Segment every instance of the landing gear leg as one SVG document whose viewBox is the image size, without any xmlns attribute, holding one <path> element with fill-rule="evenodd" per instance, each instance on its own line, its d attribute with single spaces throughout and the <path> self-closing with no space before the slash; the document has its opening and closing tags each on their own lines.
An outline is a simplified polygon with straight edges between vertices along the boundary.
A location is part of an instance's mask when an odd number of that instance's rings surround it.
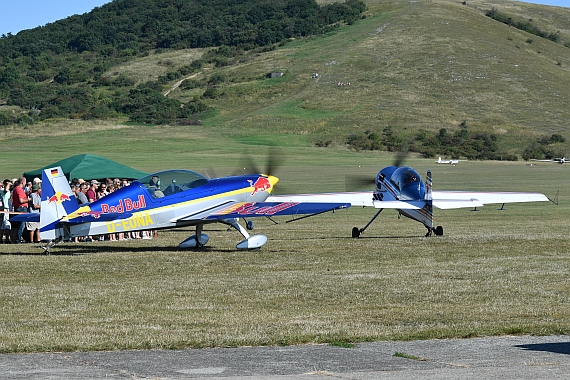
<svg viewBox="0 0 570 380">
<path fill-rule="evenodd" d="M 238 222 L 237 219 L 226 219 L 222 221 L 222 222 L 231 226 L 235 228 L 239 232 L 240 232 L 245 239 L 241 242 L 236 245 L 237 250 L 250 249 L 257 249 L 264 245 L 267 241 L 267 237 L 264 235 L 258 234 L 251 236 L 247 233 L 246 228 L 242 227 Z"/>
<path fill-rule="evenodd" d="M 383 210 L 384 209 L 379 209 L 379 210 L 373 217 L 366 225 L 366 226 L 361 229 L 360 229 L 357 227 L 353 227 L 352 232 L 352 237 L 354 238 L 358 238 L 371 224 L 379 215 Z"/>
<path fill-rule="evenodd" d="M 435 233 L 436 236 L 442 236 L 443 234 L 443 228 L 442 226 L 439 226 L 435 227 L 426 227 L 428 231 L 427 232 L 425 236 L 426 237 L 432 236 L 432 233 Z"/>
<path fill-rule="evenodd" d="M 203 248 L 205 243 L 204 244 L 201 242 L 201 238 L 203 229 L 203 224 L 198 224 L 196 227 L 196 233 L 194 237 L 196 242 L 195 245 L 196 248 Z"/>
<path fill-rule="evenodd" d="M 193 249 L 196 248 L 201 249 L 206 245 L 209 240 L 209 235 L 202 233 L 203 229 L 203 224 L 198 224 L 196 227 L 196 234 L 191 236 L 179 244 L 179 248 L 189 248 Z"/>
<path fill-rule="evenodd" d="M 46 255 L 50 255 L 50 249 L 62 241 L 63 241 L 63 236 L 59 236 L 58 238 L 50 240 L 45 246 L 41 246 L 41 247 Z"/>
</svg>

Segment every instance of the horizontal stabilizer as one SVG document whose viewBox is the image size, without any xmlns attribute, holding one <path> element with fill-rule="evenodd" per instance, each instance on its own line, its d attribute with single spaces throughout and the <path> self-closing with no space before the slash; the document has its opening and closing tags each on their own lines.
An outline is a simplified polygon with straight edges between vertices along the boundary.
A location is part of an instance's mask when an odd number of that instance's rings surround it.
<svg viewBox="0 0 570 380">
<path fill-rule="evenodd" d="M 403 209 L 401 210 L 410 209 L 420 209 L 424 207 L 426 202 L 422 200 L 420 201 L 374 201 L 374 207 L 384 209 Z"/>
<path fill-rule="evenodd" d="M 40 222 L 40 214 L 38 213 L 24 213 L 17 215 L 13 216 L 9 219 L 11 223 L 12 222 Z"/>
<path fill-rule="evenodd" d="M 132 213 L 124 212 L 126 213 L 106 213 L 91 211 L 81 212 L 76 214 L 66 222 L 70 224 L 78 224 L 94 222 L 103 222 L 119 220 L 128 218 L 132 216 Z"/>
</svg>

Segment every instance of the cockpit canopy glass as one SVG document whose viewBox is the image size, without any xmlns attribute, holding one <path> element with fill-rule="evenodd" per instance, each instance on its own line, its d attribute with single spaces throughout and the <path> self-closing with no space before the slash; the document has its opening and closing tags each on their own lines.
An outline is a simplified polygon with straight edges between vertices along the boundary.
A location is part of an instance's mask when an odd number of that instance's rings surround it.
<svg viewBox="0 0 570 380">
<path fill-rule="evenodd" d="M 158 198 L 178 193 L 184 191 L 202 186 L 208 183 L 208 179 L 202 175 L 193 171 L 183 170 L 167 170 L 149 175 L 138 180 L 142 185 L 146 187 L 152 197 Z"/>
<path fill-rule="evenodd" d="M 400 189 L 402 189 L 412 183 L 421 183 L 421 179 L 417 172 L 413 169 L 408 167 L 402 167 L 395 170 L 391 178 L 391 182 L 395 185 Z"/>
</svg>

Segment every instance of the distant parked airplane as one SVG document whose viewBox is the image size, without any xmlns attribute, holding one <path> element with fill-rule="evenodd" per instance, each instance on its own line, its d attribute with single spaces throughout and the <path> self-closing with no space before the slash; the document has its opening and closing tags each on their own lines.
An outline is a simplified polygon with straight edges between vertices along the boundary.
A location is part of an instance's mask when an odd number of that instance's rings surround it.
<svg viewBox="0 0 570 380">
<path fill-rule="evenodd" d="M 570 163 L 570 159 L 569 159 L 565 157 L 561 157 L 561 158 L 548 159 L 542 160 L 534 159 L 531 161 L 546 162 L 556 162 L 561 164 Z"/>
<path fill-rule="evenodd" d="M 442 159 L 440 156 L 436 162 L 436 163 L 441 164 L 449 164 L 454 165 L 458 164 L 459 160 L 442 160 Z"/>
</svg>

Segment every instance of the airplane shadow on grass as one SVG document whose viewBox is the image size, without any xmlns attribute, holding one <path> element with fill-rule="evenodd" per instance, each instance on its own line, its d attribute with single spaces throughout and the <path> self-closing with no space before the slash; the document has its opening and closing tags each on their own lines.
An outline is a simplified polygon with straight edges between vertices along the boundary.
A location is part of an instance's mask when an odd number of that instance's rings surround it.
<svg viewBox="0 0 570 380">
<path fill-rule="evenodd" d="M 516 345 L 516 347 L 526 350 L 537 351 L 549 352 L 563 354 L 570 355 L 570 342 L 562 342 L 560 343 L 548 343 L 532 344 Z"/>
<path fill-rule="evenodd" d="M 218 247 L 210 245 L 195 249 L 181 248 L 176 245 L 169 246 L 145 245 L 134 246 L 126 245 L 115 245 L 116 242 L 107 241 L 101 242 L 97 241 L 91 242 L 67 243 L 60 243 L 49 253 L 54 256 L 78 256 L 104 252 L 109 253 L 131 253 L 154 252 L 158 251 L 167 252 L 234 252 L 237 250 L 232 247 Z M 23 248 L 17 252 L 10 252 L 0 253 L 0 255 L 14 255 L 18 256 L 45 255 L 40 244 L 25 244 L 17 246 Z M 343 241 L 354 240 L 355 238 L 348 236 L 322 236 L 320 237 L 299 237 L 293 239 L 299 241 L 330 240 Z M 411 235 L 409 236 L 360 236 L 357 240 L 382 239 L 410 239 L 423 238 L 423 235 Z M 172 229 L 168 233 L 181 233 L 186 235 L 193 231 L 188 228 Z M 212 228 L 204 231 L 221 233 L 228 232 L 235 232 L 228 228 Z M 280 239 L 274 237 L 273 241 L 279 241 Z"/>
</svg>

